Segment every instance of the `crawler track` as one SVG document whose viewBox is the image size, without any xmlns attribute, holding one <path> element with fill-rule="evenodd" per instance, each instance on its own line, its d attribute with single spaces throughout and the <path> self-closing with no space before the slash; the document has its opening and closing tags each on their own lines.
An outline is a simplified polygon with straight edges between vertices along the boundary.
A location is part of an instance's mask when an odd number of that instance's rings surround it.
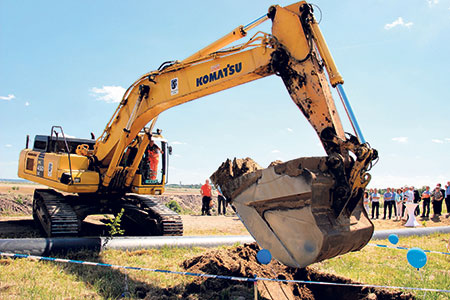
<svg viewBox="0 0 450 300">
<path fill-rule="evenodd" d="M 34 193 L 33 202 L 33 217 L 36 222 L 40 224 L 45 233 L 48 237 L 61 236 L 77 236 L 80 230 L 81 223 L 72 207 L 64 201 L 64 196 L 56 191 L 49 189 L 36 189 Z"/>
<path fill-rule="evenodd" d="M 176 213 L 159 202 L 154 198 L 147 196 L 132 194 L 128 194 L 124 196 L 118 201 L 110 201 L 107 206 L 101 205 L 93 200 L 89 203 L 84 200 L 77 201 L 77 196 L 71 196 L 71 199 L 56 191 L 49 189 L 37 189 L 34 194 L 33 203 L 33 218 L 40 226 L 47 237 L 68 236 L 76 236 L 80 234 L 82 220 L 86 215 L 93 214 L 117 212 L 124 208 L 124 216 L 131 226 L 143 235 L 160 236 L 179 236 L 183 235 L 183 225 L 181 217 Z"/>
<path fill-rule="evenodd" d="M 175 236 L 179 236 L 183 235 L 183 225 L 181 217 L 175 212 L 170 209 L 153 198 L 148 196 L 144 196 L 133 194 L 126 196 L 126 200 L 133 203 L 142 210 L 148 214 L 150 220 L 154 220 L 156 229 L 152 233 L 152 235 Z"/>
</svg>

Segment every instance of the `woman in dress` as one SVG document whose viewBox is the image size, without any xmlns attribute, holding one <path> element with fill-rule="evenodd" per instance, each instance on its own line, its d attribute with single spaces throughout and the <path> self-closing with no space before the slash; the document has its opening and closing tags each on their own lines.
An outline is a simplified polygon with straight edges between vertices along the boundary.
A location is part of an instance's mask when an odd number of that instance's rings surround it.
<svg viewBox="0 0 450 300">
<path fill-rule="evenodd" d="M 399 221 L 401 220 L 403 205 L 403 191 L 400 189 L 399 188 L 395 194 L 396 215 L 395 221 Z"/>
<path fill-rule="evenodd" d="M 368 214 L 370 210 L 369 205 L 370 200 L 369 193 L 369 192 L 365 191 L 367 192 L 364 192 L 363 202 L 364 206 L 365 209 Z"/>
</svg>

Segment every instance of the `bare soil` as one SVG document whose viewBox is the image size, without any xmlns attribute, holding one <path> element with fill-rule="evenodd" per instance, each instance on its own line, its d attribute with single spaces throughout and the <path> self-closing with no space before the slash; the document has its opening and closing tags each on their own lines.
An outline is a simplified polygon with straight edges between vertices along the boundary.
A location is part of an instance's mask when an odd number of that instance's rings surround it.
<svg viewBox="0 0 450 300">
<path fill-rule="evenodd" d="M 257 243 L 243 245 L 233 249 L 213 250 L 200 256 L 184 261 L 182 266 L 188 272 L 250 278 L 256 277 L 265 278 L 275 278 L 283 280 L 317 281 L 339 283 L 358 283 L 346 278 L 323 273 L 312 268 L 297 269 L 285 266 L 273 260 L 268 265 L 262 265 L 257 261 L 256 254 L 260 250 Z M 339 300 L 368 299 L 415 299 L 412 294 L 382 289 L 341 286 L 326 286 L 322 285 L 289 283 L 262 281 L 257 281 L 258 299 L 335 299 Z M 178 286 L 160 291 L 160 295 L 155 295 L 155 291 L 140 291 L 144 296 L 147 292 L 152 295 L 145 299 L 174 299 L 178 298 L 187 299 L 254 299 L 255 282 L 249 281 L 237 281 L 216 279 L 200 277 L 195 277 L 193 282 L 183 287 Z"/>
</svg>

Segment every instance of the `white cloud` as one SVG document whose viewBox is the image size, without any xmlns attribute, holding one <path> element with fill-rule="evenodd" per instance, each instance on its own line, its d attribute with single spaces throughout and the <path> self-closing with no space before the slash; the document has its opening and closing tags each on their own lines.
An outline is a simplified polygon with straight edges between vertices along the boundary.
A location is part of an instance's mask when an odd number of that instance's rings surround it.
<svg viewBox="0 0 450 300">
<path fill-rule="evenodd" d="M 276 149 L 274 150 L 272 150 L 271 153 L 280 153 L 280 151 Z"/>
<path fill-rule="evenodd" d="M 289 128 L 287 128 L 285 129 L 289 132 L 293 132 L 293 129 Z"/>
<path fill-rule="evenodd" d="M 15 95 L 11 94 L 7 95 L 9 96 L 0 96 L 0 100 L 4 100 L 9 101 L 15 98 Z"/>
<path fill-rule="evenodd" d="M 6 144 L 5 147 L 7 148 L 11 148 L 13 146 L 10 144 Z"/>
<path fill-rule="evenodd" d="M 30 104 L 27 100 L 25 103 L 25 106 L 30 106 Z"/>
<path fill-rule="evenodd" d="M 398 17 L 398 19 L 397 19 L 393 22 L 385 25 L 384 28 L 387 30 L 389 30 L 395 27 L 399 26 L 409 28 L 413 25 L 413 22 L 407 22 L 405 23 L 402 17 Z"/>
<path fill-rule="evenodd" d="M 394 141 L 400 143 L 407 143 L 408 141 L 408 137 L 395 137 L 391 139 Z"/>
<path fill-rule="evenodd" d="M 445 141 L 450 142 L 450 138 L 445 138 Z"/>
<path fill-rule="evenodd" d="M 95 87 L 91 89 L 91 93 L 92 92 L 94 97 L 98 100 L 104 101 L 108 103 L 117 103 L 121 101 L 126 89 L 120 86 L 104 86 L 101 88 L 97 88 Z"/>
<path fill-rule="evenodd" d="M 431 6 L 436 5 L 439 3 L 439 0 L 427 0 L 429 7 L 433 7 Z"/>
<path fill-rule="evenodd" d="M 445 142 L 439 139 L 432 139 L 431 141 L 434 143 L 442 144 Z"/>
</svg>

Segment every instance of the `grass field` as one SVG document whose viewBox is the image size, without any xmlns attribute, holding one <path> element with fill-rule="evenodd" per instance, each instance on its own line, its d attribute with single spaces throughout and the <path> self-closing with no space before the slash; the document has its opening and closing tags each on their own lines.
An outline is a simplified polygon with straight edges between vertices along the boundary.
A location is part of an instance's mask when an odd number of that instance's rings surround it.
<svg viewBox="0 0 450 300">
<path fill-rule="evenodd" d="M 368 245 L 362 250 L 358 252 L 354 252 L 319 263 L 313 266 L 327 272 L 341 275 L 366 284 L 397 286 L 430 288 L 435 289 L 450 289 L 450 255 L 427 253 L 427 264 L 418 271 L 409 264 L 406 257 L 407 251 L 401 250 L 382 248 Z M 429 250 L 443 252 L 448 252 L 447 247 L 449 236 L 448 234 L 434 234 L 429 236 L 400 238 L 398 246 L 410 248 L 413 247 L 419 247 L 425 250 Z M 426 292 L 426 299 L 450 299 L 450 294 L 440 293 L 434 293 Z M 414 292 L 419 299 L 423 298 L 425 292 Z M 386 240 L 376 242 L 380 244 L 392 245 Z"/>
<path fill-rule="evenodd" d="M 177 287 L 181 289 L 188 283 L 192 281 L 194 277 L 138 271 L 113 270 L 109 268 L 17 259 L 4 258 L 0 259 L 0 299 L 117 299 L 125 290 L 125 273 L 127 277 L 127 283 L 132 299 L 137 299 L 146 294 L 150 300 L 152 293 L 159 294 L 167 287 Z M 440 289 L 450 289 L 450 255 L 428 253 L 428 263 L 419 271 L 410 266 L 406 258 L 407 250 L 396 250 L 371 246 L 367 246 L 359 252 L 351 253 L 310 266 L 326 272 L 347 277 L 362 283 L 378 285 L 417 287 Z M 178 271 L 183 271 L 181 265 L 184 260 L 200 255 L 211 250 L 198 248 L 164 248 L 159 250 L 143 250 L 130 252 L 126 251 L 108 250 L 98 254 L 88 252 L 68 254 L 67 258 L 113 264 Z M 435 234 L 430 236 L 401 238 L 398 245 L 447 252 L 446 245 L 449 235 Z M 427 292 L 425 296 L 423 292 L 412 292 L 420 299 L 450 299 L 450 294 Z M 389 244 L 387 240 L 378 242 Z"/>
</svg>

